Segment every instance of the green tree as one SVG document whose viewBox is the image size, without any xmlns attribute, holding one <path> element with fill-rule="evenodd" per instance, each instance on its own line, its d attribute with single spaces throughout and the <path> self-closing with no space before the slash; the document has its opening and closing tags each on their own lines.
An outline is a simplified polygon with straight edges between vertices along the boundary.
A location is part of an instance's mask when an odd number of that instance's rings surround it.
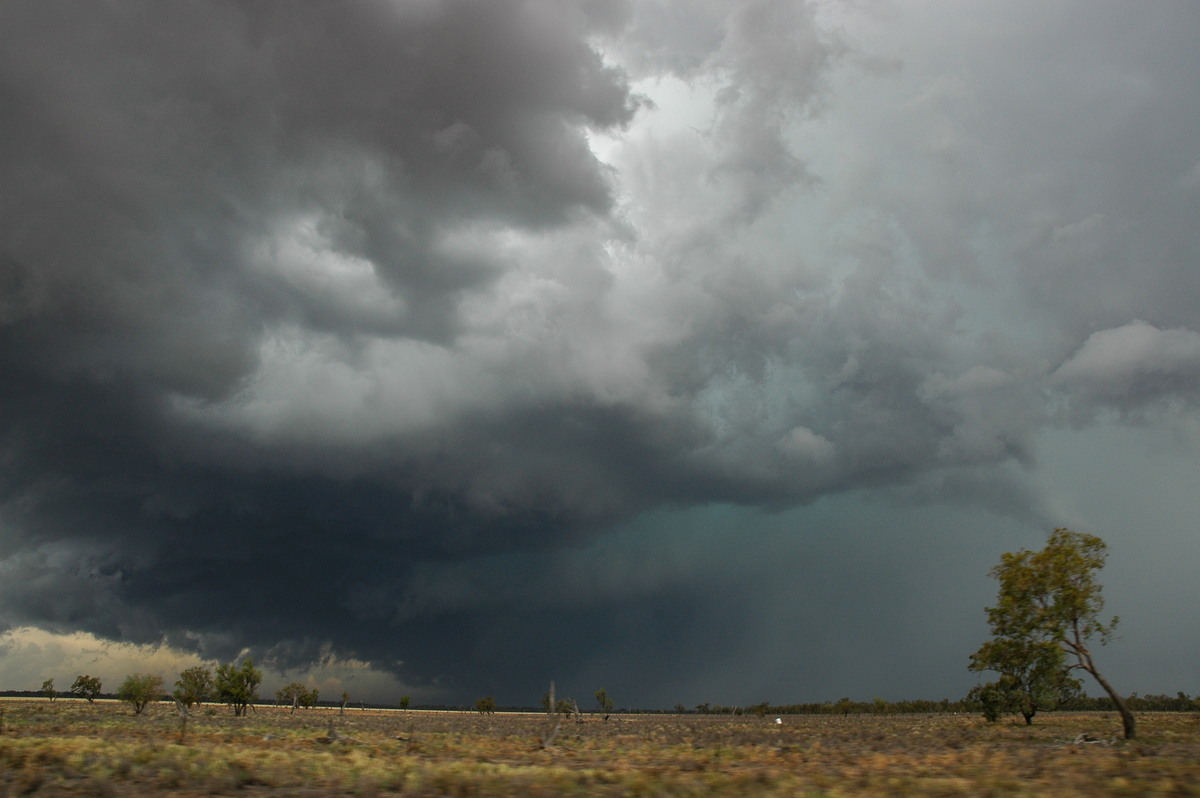
<svg viewBox="0 0 1200 798">
<path fill-rule="evenodd" d="M 210 670 L 203 666 L 194 666 L 181 672 L 175 683 L 174 697 L 188 708 L 202 703 L 212 697 L 214 690 L 213 676 Z"/>
<path fill-rule="evenodd" d="M 72 694 L 86 699 L 90 703 L 94 703 L 95 698 L 99 695 L 102 689 L 102 683 L 100 677 L 92 677 L 89 675 L 78 675 L 72 685 L 71 690 Z"/>
<path fill-rule="evenodd" d="M 252 658 L 247 657 L 240 667 L 233 663 L 217 665 L 215 688 L 218 700 L 231 706 L 236 716 L 244 716 L 248 707 L 258 698 L 256 690 L 262 679 L 262 673 L 254 667 Z"/>
<path fill-rule="evenodd" d="M 984 711 L 994 713 L 1019 712 L 1029 726 L 1039 710 L 1054 710 L 1078 695 L 1081 687 L 1079 680 L 1072 678 L 1062 647 L 1053 641 L 997 637 L 984 643 L 971 658 L 970 669 L 974 671 L 992 670 L 1001 674 L 997 680 L 984 686 L 994 693 L 987 696 L 989 707 Z M 979 700 L 985 700 L 981 690 Z"/>
<path fill-rule="evenodd" d="M 140 715 L 149 703 L 160 698 L 163 694 L 163 679 L 159 676 L 144 674 L 133 674 L 128 676 L 118 689 L 117 697 L 121 700 L 131 704 L 135 715 Z"/>
<path fill-rule="evenodd" d="M 608 720 L 613 708 L 613 702 L 608 696 L 605 688 L 600 688 L 594 695 L 600 709 L 604 716 L 604 720 Z"/>
<path fill-rule="evenodd" d="M 496 702 L 494 697 L 489 696 L 477 700 L 475 707 L 477 712 L 478 712 L 482 715 L 490 714 L 494 714 L 496 706 Z"/>
<path fill-rule="evenodd" d="M 1041 698 L 1078 688 L 1078 683 L 1065 672 L 1077 669 L 1089 673 L 1112 699 L 1122 718 L 1125 738 L 1135 737 L 1135 720 L 1125 701 L 1097 669 L 1089 643 L 1094 639 L 1106 644 L 1112 637 L 1118 618 L 1103 623 L 1098 617 L 1103 607 L 1102 588 L 1095 576 L 1105 563 L 1107 545 L 1096 536 L 1060 528 L 1051 533 L 1044 549 L 1034 552 L 1025 550 L 1005 554 L 989 574 L 999 581 L 998 604 L 986 609 L 992 637 L 971 658 L 971 670 L 993 670 L 1001 674 L 997 686 L 1004 694 Z"/>
<path fill-rule="evenodd" d="M 318 692 L 315 688 L 311 690 L 301 683 L 294 682 L 275 692 L 277 703 L 291 706 L 293 713 L 297 707 L 311 708 L 316 703 Z"/>
<path fill-rule="evenodd" d="M 50 701 L 54 701 L 59 694 L 55 688 L 53 677 L 44 681 L 41 687 L 41 691 Z"/>
<path fill-rule="evenodd" d="M 399 705 L 400 710 L 407 710 L 410 704 L 410 697 L 406 695 L 400 698 Z"/>
<path fill-rule="evenodd" d="M 300 696 L 304 694 L 307 690 L 306 686 L 297 682 L 293 682 L 276 691 L 275 696 L 277 704 L 286 705 L 290 706 L 293 712 L 299 705 Z"/>
</svg>

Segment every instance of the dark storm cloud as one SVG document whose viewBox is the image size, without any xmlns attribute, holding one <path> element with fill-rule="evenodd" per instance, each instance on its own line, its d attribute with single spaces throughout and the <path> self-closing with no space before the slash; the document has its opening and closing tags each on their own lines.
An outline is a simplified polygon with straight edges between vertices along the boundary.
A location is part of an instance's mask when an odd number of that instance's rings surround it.
<svg viewBox="0 0 1200 798">
<path fill-rule="evenodd" d="M 0 165 L 0 625 L 32 624 L 231 657 L 247 645 L 281 665 L 301 665 L 338 651 L 460 700 L 466 691 L 518 691 L 524 701 L 555 675 L 646 671 L 639 701 L 664 702 L 674 662 L 704 657 L 708 621 L 737 641 L 800 620 L 824 647 L 855 657 L 838 624 L 861 623 L 860 636 L 891 635 L 855 604 L 857 572 L 878 591 L 903 588 L 905 569 L 846 553 L 869 537 L 824 509 L 831 497 L 881 497 L 896 508 L 951 502 L 1046 527 L 1064 516 L 1032 477 L 1039 431 L 1056 424 L 1085 425 L 1114 407 L 1128 418 L 1194 404 L 1200 371 L 1194 222 L 1200 203 L 1193 58 L 1155 43 L 1189 28 L 1179 20 L 1138 27 L 1111 10 L 1077 30 L 1054 12 L 1024 7 L 1044 61 L 1013 58 L 1007 28 L 955 12 L 912 18 L 894 41 L 842 29 L 829 6 L 765 0 L 743 3 L 444 2 L 91 4 L 14 2 L 0 7 Z M 655 536 L 647 512 L 723 505 L 778 511 L 816 503 L 811 543 L 749 547 L 711 533 Z M 707 109 L 702 124 L 676 123 L 638 95 L 667 81 Z M 786 576 L 809 585 L 803 602 L 779 585 Z M 714 657 L 711 674 L 738 672 L 737 658 Z M 823 615 L 816 593 L 837 597 L 838 614 Z M 769 655 L 787 661 L 792 644 L 773 642 Z M 1010 20 L 1004 4 L 976 12 Z M 914 569 L 917 556 L 883 546 Z"/>
<path fill-rule="evenodd" d="M 256 370 L 262 334 L 284 324 L 346 338 L 351 350 L 362 335 L 448 341 L 457 333 L 460 297 L 495 280 L 499 266 L 484 255 L 445 251 L 445 235 L 465 225 L 555 226 L 576 213 L 605 213 L 610 204 L 608 178 L 587 147 L 584 129 L 625 125 L 636 107 L 620 73 L 602 63 L 583 37 L 613 23 L 582 5 L 485 3 L 389 4 L 180 3 L 169 8 L 140 4 L 13 3 L 3 11 L 4 218 L 2 340 L 7 550 L 40 541 L 95 540 L 100 554 L 79 552 L 75 571 L 98 558 L 128 563 L 118 593 L 155 602 L 156 564 L 172 568 L 176 598 L 219 588 L 219 576 L 304 551 L 333 536 L 332 518 L 356 491 L 310 473 L 254 474 L 259 453 L 246 441 L 207 441 L 171 413 L 172 402 L 225 400 Z M 417 465 L 385 462 L 394 485 L 369 485 L 347 535 L 381 543 L 411 515 L 435 525 L 424 548 L 443 549 L 437 529 L 479 526 L 455 481 L 417 502 Z M 38 578 L 17 578 L 71 554 L 14 559 L 10 584 L 37 593 Z M 13 619 L 56 620 L 56 613 L 18 603 L 7 605 Z M 272 554 L 247 535 L 286 544 Z M 91 620 L 111 634 L 113 619 Z"/>
<path fill-rule="evenodd" d="M 587 149 L 581 126 L 607 127 L 628 122 L 634 105 L 622 81 L 581 39 L 586 18 L 567 7 L 522 13 L 503 4 L 360 4 L 349 10 L 326 4 L 178 4 L 169 12 L 150 5 L 20 4 L 5 10 L 6 216 L 10 233 L 5 260 L 6 282 L 20 285 L 26 298 L 6 311 L 8 317 L 58 311 L 80 325 L 90 320 L 122 348 L 131 348 L 120 332 L 153 329 L 169 317 L 171 329 L 233 325 L 237 332 L 261 323 L 263 314 L 351 332 L 364 321 L 298 274 L 259 274 L 246 267 L 266 259 L 301 227 L 343 258 L 370 264 L 383 288 L 400 295 L 403 313 L 392 313 L 383 332 L 446 336 L 454 327 L 452 296 L 490 278 L 490 264 L 437 256 L 438 231 L 466 221 L 553 224 L 574 208 L 602 211 L 610 203 L 605 178 Z M 214 336 L 182 334 L 193 371 L 222 355 L 195 351 Z M 247 367 L 228 354 L 231 363 L 213 363 L 204 379 L 224 380 Z M 141 364 L 147 353 L 133 349 L 128 357 Z M 212 349 L 238 349 L 236 338 Z"/>
</svg>

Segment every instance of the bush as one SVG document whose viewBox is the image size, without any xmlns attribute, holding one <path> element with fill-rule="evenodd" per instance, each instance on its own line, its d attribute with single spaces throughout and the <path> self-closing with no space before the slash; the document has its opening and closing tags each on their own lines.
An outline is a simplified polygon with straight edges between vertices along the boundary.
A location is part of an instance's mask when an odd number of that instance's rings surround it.
<svg viewBox="0 0 1200 798">
<path fill-rule="evenodd" d="M 135 715 L 140 715 L 149 703 L 162 697 L 163 693 L 162 687 L 163 683 L 162 677 L 145 674 L 132 674 L 127 677 L 118 690 L 117 697 L 121 700 L 131 704 Z"/>
<path fill-rule="evenodd" d="M 102 683 L 99 677 L 92 677 L 89 675 L 78 675 L 71 687 L 72 694 L 86 699 L 89 703 L 93 703 L 95 699 L 100 693 L 102 689 Z"/>
<path fill-rule="evenodd" d="M 176 689 L 173 695 L 177 700 L 188 708 L 201 703 L 211 698 L 214 688 L 212 675 L 208 668 L 201 666 L 195 666 L 181 672 L 176 683 Z"/>
<path fill-rule="evenodd" d="M 239 668 L 234 663 L 217 665 L 215 684 L 218 700 L 230 704 L 234 711 L 235 716 L 243 716 L 248 706 L 258 698 L 256 690 L 262 678 L 262 673 L 254 667 L 252 659 L 248 657 Z"/>
</svg>

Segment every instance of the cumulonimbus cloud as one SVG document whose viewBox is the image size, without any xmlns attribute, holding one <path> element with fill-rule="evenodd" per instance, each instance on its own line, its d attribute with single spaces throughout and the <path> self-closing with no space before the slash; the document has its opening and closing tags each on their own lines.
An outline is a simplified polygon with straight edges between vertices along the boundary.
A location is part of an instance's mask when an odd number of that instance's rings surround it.
<svg viewBox="0 0 1200 798">
<path fill-rule="evenodd" d="M 1092 85 L 1092 61 L 1067 59 L 1046 94 L 1016 91 L 1029 68 L 954 12 L 936 22 L 971 36 L 973 70 L 954 72 L 956 41 L 913 19 L 902 42 L 846 30 L 828 6 L 770 0 L 736 3 L 452 2 L 338 5 L 187 3 L 168 16 L 153 6 L 10 4 L 0 9 L 0 107 L 5 108 L 0 205 L 0 626 L 76 627 L 140 642 L 174 639 L 214 657 L 257 643 L 288 665 L 335 645 L 344 656 L 386 664 L 402 658 L 414 679 L 472 666 L 454 661 L 500 612 L 552 612 L 564 581 L 548 573 L 499 598 L 483 567 L 579 567 L 557 553 L 654 508 L 723 504 L 781 509 L 856 490 L 962 497 L 996 511 L 1041 517 L 1037 493 L 1010 465 L 1033 463 L 1033 438 L 1064 395 L 1079 413 L 1195 393 L 1200 318 L 1181 296 L 1196 278 L 1172 253 L 1197 251 L 1193 227 L 1168 222 L 1200 202 L 1195 188 L 1175 179 L 1171 204 L 1138 159 L 1117 159 L 1080 187 L 1073 144 L 1029 145 L 1025 114 L 1054 131 L 1062 97 Z M 1142 66 L 1147 43 L 1135 38 L 1111 70 L 1161 83 L 1161 91 L 1116 96 L 1089 139 L 1097 152 L 1124 153 L 1113 109 L 1174 134 L 1144 160 L 1195 169 L 1189 105 L 1153 100 L 1180 96 L 1171 64 Z M 573 606 L 599 617 L 615 588 L 600 578 Z M 1115 224 L 1151 276 L 1143 282 L 1112 247 Z M 686 125 L 663 110 L 669 96 L 689 109 Z"/>
</svg>

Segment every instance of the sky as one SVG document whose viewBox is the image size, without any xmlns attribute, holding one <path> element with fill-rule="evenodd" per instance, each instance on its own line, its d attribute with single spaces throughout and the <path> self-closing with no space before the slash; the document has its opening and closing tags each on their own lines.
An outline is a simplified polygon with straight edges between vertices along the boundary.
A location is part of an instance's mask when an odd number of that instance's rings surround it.
<svg viewBox="0 0 1200 798">
<path fill-rule="evenodd" d="M 25 689 L 91 672 L 112 686 L 134 670 L 160 673 L 250 655 L 267 670 L 266 691 L 294 680 L 375 702 L 536 704 L 551 680 L 586 705 L 601 686 L 619 707 L 960 697 L 981 679 L 966 664 L 985 637 L 997 560 L 1066 526 L 1106 540 L 1105 612 L 1121 616 L 1118 638 L 1097 652 L 1098 666 L 1122 693 L 1200 693 L 1200 161 L 1200 5 L 1186 0 L 1138 4 L 1100 0 L 853 0 L 369 0 L 353 3 L 14 0 L 0 7 L 0 689 Z"/>
</svg>

